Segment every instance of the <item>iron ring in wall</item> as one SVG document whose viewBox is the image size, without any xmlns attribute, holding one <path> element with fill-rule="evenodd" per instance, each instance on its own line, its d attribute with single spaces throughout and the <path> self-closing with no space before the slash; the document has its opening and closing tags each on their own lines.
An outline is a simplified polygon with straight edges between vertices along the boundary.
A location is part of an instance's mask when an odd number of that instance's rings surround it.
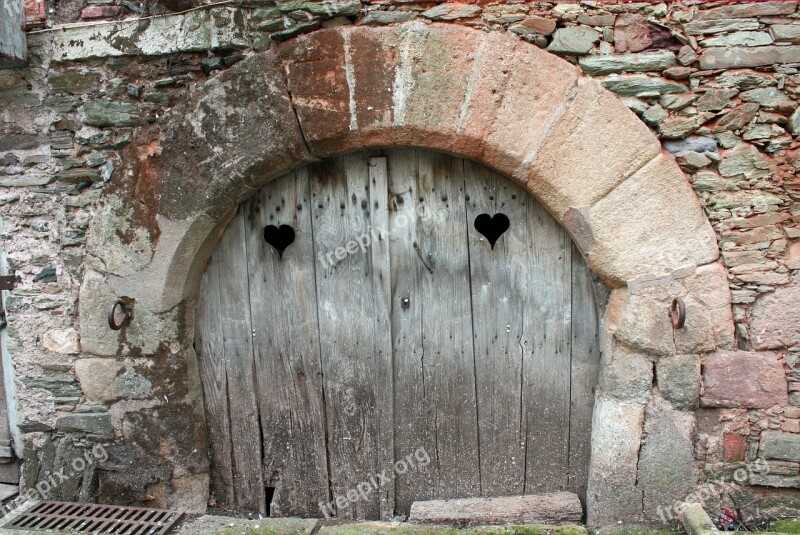
<svg viewBox="0 0 800 535">
<path fill-rule="evenodd" d="M 108 316 L 108 321 L 109 327 L 113 330 L 119 330 L 127 323 L 129 316 L 127 306 L 123 300 L 119 299 L 114 302 L 109 311 Z M 117 315 L 118 309 L 122 314 L 121 320 L 117 322 Z"/>
<path fill-rule="evenodd" d="M 673 328 L 678 329 L 682 328 L 684 326 L 686 318 L 686 311 L 684 301 L 679 297 L 673 298 L 673 300 L 669 309 L 668 314 L 672 322 Z"/>
</svg>

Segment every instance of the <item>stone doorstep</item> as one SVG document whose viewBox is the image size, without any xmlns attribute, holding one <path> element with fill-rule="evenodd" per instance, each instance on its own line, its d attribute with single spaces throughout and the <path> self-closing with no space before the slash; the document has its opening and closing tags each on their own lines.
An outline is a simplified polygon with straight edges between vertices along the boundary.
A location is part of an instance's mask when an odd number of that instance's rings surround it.
<svg viewBox="0 0 800 535">
<path fill-rule="evenodd" d="M 330 519 L 270 518 L 255 520 L 209 515 L 205 515 L 187 521 L 174 532 L 178 535 L 297 535 L 303 534 L 352 535 L 474 535 L 482 534 L 512 535 L 586 535 L 587 531 L 583 526 L 571 525 L 558 526 L 542 525 L 510 525 L 459 527 L 401 522 L 353 521 Z"/>
</svg>

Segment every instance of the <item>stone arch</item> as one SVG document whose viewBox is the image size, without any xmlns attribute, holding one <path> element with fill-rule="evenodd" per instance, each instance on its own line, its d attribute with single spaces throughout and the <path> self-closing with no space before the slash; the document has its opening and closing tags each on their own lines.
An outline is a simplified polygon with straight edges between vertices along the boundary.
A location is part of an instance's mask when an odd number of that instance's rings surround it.
<svg viewBox="0 0 800 535">
<path fill-rule="evenodd" d="M 188 103 L 175 107 L 130 145 L 88 235 L 87 270 L 80 293 L 81 350 L 99 357 L 153 357 L 159 370 L 156 399 L 132 403 L 120 416 L 123 423 L 134 414 L 183 413 L 182 439 L 194 447 L 182 457 L 152 453 L 156 473 L 170 472 L 173 483 L 163 489 L 165 505 L 181 500 L 181 489 L 207 487 L 202 407 L 193 354 L 193 299 L 209 254 L 239 203 L 265 183 L 293 169 L 325 157 L 380 147 L 419 147 L 469 158 L 493 168 L 525 187 L 569 230 L 592 270 L 614 289 L 605 320 L 605 361 L 610 363 L 616 340 L 656 355 L 715 349 L 732 344 L 729 297 L 715 236 L 688 181 L 649 129 L 612 94 L 568 62 L 508 35 L 443 24 L 413 22 L 389 27 L 344 27 L 316 31 L 249 57 L 197 89 Z M 637 461 L 644 407 L 639 398 L 615 394 L 615 368 L 607 364 L 595 416 L 589 504 L 590 522 L 599 522 L 634 495 L 641 504 L 644 490 L 637 487 Z M 662 305 L 674 295 L 685 295 L 693 289 L 708 295 L 687 303 L 697 319 L 683 336 L 673 337 Z M 132 322 L 116 335 L 104 324 L 108 305 L 121 295 L 134 299 Z M 201 508 L 204 500 L 183 504 Z"/>
</svg>

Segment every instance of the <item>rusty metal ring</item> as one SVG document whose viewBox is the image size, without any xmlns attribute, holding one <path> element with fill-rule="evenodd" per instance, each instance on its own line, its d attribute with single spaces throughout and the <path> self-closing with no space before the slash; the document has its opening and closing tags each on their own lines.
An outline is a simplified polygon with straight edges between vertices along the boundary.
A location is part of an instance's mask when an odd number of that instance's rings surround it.
<svg viewBox="0 0 800 535">
<path fill-rule="evenodd" d="M 674 329 L 679 329 L 684 326 L 686 318 L 686 311 L 684 301 L 679 297 L 673 298 L 673 300 L 668 312 L 670 318 Z"/>
<path fill-rule="evenodd" d="M 129 317 L 128 315 L 127 306 L 121 299 L 114 302 L 109 311 L 108 316 L 108 321 L 109 327 L 113 330 L 120 330 L 124 325 L 127 321 Z M 117 310 L 120 309 L 122 313 L 122 319 L 118 324 L 116 320 Z"/>
</svg>

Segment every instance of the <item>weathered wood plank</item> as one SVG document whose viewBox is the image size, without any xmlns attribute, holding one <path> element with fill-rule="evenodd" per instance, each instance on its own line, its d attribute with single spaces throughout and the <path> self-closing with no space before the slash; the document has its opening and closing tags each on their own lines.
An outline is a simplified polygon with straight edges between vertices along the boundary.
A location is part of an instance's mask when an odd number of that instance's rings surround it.
<svg viewBox="0 0 800 535">
<path fill-rule="evenodd" d="M 417 254 L 418 218 L 429 210 L 428 197 L 422 197 L 418 189 L 418 159 L 416 151 L 399 150 L 388 152 L 390 209 L 387 227 L 391 230 L 390 253 L 392 297 L 391 323 L 395 389 L 394 401 L 395 447 L 395 458 L 402 458 L 420 448 L 431 454 L 436 451 L 436 423 L 432 401 L 432 385 L 430 381 L 430 371 L 426 368 L 425 353 L 423 345 L 423 308 L 427 302 L 422 286 L 426 266 Z M 407 512 L 412 502 L 436 497 L 438 462 L 434 460 L 422 466 L 418 465 L 410 473 L 398 475 L 395 482 L 397 510 Z"/>
<path fill-rule="evenodd" d="M 392 396 L 391 338 L 386 307 L 389 300 L 388 250 L 377 241 L 364 253 L 357 242 L 370 234 L 371 229 L 385 223 L 386 185 L 371 184 L 367 154 L 339 158 L 311 168 L 311 173 L 315 259 L 324 258 L 327 262 L 318 266 L 316 275 L 328 434 L 331 486 L 333 499 L 350 494 L 356 498 L 337 510 L 337 516 L 344 518 L 379 518 L 383 510 L 393 510 L 395 504 L 386 502 L 388 496 L 374 488 L 360 496 L 356 496 L 360 484 L 374 480 L 375 474 L 387 469 L 387 461 L 392 456 L 392 444 L 380 442 L 387 435 L 384 426 L 392 426 Z"/>
<path fill-rule="evenodd" d="M 271 505 L 271 516 L 321 516 L 320 503 L 329 503 L 325 421 L 315 283 L 315 270 L 308 169 L 301 169 L 271 182 L 245 204 L 247 255 L 255 364 L 263 443 L 264 485 L 275 489 Z M 294 229 L 296 239 L 281 254 L 264 240 L 264 227 L 288 225 Z"/>
<path fill-rule="evenodd" d="M 422 501 L 412 503 L 410 515 L 410 521 L 417 522 L 440 523 L 465 525 L 516 524 L 580 524 L 582 516 L 581 504 L 577 495 L 569 492 L 558 492 L 548 494 L 485 498 Z"/>
<path fill-rule="evenodd" d="M 526 259 L 532 246 L 532 233 L 528 219 L 528 205 L 536 201 L 507 179 L 481 165 L 467 161 L 465 165 L 465 188 L 468 199 L 466 221 L 470 235 L 469 253 L 474 325 L 475 361 L 479 412 L 478 419 L 481 432 L 481 473 L 484 496 L 503 496 L 521 494 L 525 489 L 525 453 L 527 434 L 522 403 L 523 371 L 526 360 L 530 366 L 530 349 L 526 344 L 525 333 L 530 328 L 526 323 L 526 307 L 538 282 Z M 487 239 L 475 229 L 475 220 L 481 214 L 505 214 L 510 222 L 510 227 L 497 241 L 493 249 Z"/>
<path fill-rule="evenodd" d="M 424 300 L 421 309 L 423 362 L 426 397 L 415 402 L 429 405 L 435 440 L 433 449 L 425 449 L 437 466 L 433 492 L 436 497 L 445 498 L 481 495 L 479 443 L 475 383 L 474 353 L 472 335 L 472 316 L 467 249 L 466 211 L 463 187 L 463 163 L 460 159 L 425 151 L 418 151 L 417 202 L 425 202 L 427 217 L 418 219 L 415 239 L 417 246 L 413 258 L 405 259 L 401 266 L 413 267 L 422 275 L 420 293 L 412 298 Z"/>
<path fill-rule="evenodd" d="M 261 433 L 253 369 L 253 351 L 251 334 L 251 320 L 244 216 L 241 208 L 229 225 L 217 247 L 219 254 L 219 308 L 218 323 L 222 333 L 222 347 L 226 370 L 229 407 L 229 438 L 232 452 L 234 503 L 244 509 L 266 513 L 266 509 L 261 458 Z"/>
<path fill-rule="evenodd" d="M 214 476 L 210 481 L 212 494 L 220 504 L 234 504 L 232 460 L 226 367 L 222 336 L 219 321 L 221 314 L 219 298 L 219 269 L 221 252 L 218 248 L 213 253 L 206 267 L 197 301 L 195 323 L 196 337 L 195 348 L 203 391 L 207 427 L 210 445 L 211 469 Z"/>
<path fill-rule="evenodd" d="M 591 425 L 594 399 L 594 389 L 598 379 L 601 357 L 598 335 L 599 329 L 599 314 L 594 296 L 591 272 L 576 246 L 572 245 L 572 269 L 571 384 L 569 490 L 585 498 L 588 478 L 588 469 L 590 454 Z"/>
<path fill-rule="evenodd" d="M 569 443 L 569 417 L 571 393 L 570 363 L 571 355 L 571 240 L 561 226 L 536 203 L 528 203 L 528 219 L 531 230 L 531 249 L 523 261 L 531 272 L 531 278 L 535 283 L 525 304 L 525 334 L 523 345 L 530 348 L 523 374 L 523 410 L 527 427 L 526 478 L 525 492 L 564 490 L 568 485 Z"/>
<path fill-rule="evenodd" d="M 391 312 L 392 304 L 390 255 L 389 251 L 390 243 L 384 232 L 376 232 L 371 234 L 372 241 L 369 250 L 373 267 L 374 309 L 376 316 L 376 333 L 373 357 L 378 359 L 376 371 L 387 374 L 386 378 L 381 379 L 380 399 L 385 405 L 378 421 L 378 465 L 382 472 L 387 474 L 391 473 L 394 460 L 394 401 L 393 397 L 394 383 L 391 341 Z M 383 226 L 389 218 L 388 193 L 388 165 L 386 157 L 374 157 L 369 159 L 369 200 L 371 228 Z M 394 517 L 396 505 L 394 482 L 390 479 L 378 483 L 378 492 L 381 519 L 388 520 Z"/>
</svg>

